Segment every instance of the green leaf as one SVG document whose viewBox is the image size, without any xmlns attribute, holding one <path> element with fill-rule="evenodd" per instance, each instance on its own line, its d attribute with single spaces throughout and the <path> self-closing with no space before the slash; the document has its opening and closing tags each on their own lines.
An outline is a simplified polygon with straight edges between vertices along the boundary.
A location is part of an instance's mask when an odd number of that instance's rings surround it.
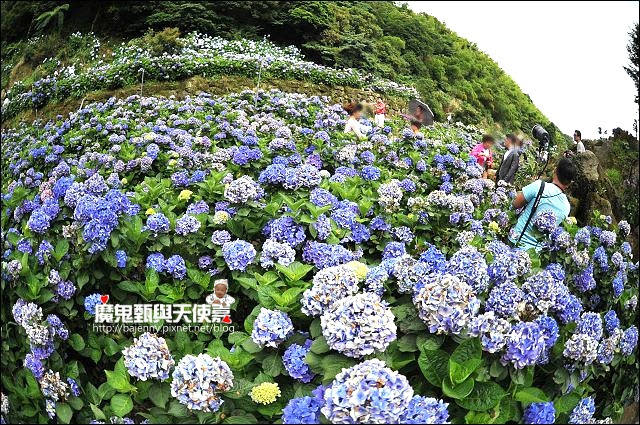
<svg viewBox="0 0 640 425">
<path fill-rule="evenodd" d="M 145 289 L 146 294 L 151 295 L 155 292 L 159 285 L 159 275 L 154 269 L 150 268 L 146 270 Z"/>
<path fill-rule="evenodd" d="M 435 335 L 430 334 L 426 335 L 418 335 L 416 339 L 416 344 L 421 351 L 429 350 L 430 351 L 439 349 L 443 343 L 445 339 L 440 335 Z"/>
<path fill-rule="evenodd" d="M 554 400 L 554 407 L 558 413 L 565 413 L 570 411 L 577 405 L 581 398 L 579 395 L 574 392 L 564 395 Z"/>
<path fill-rule="evenodd" d="M 476 382 L 472 391 L 466 398 L 455 401 L 459 406 L 468 410 L 482 411 L 486 411 L 496 406 L 506 394 L 500 385 L 490 381 L 491 382 Z"/>
<path fill-rule="evenodd" d="M 73 413 L 73 412 L 70 406 L 66 403 L 57 403 L 55 408 L 57 417 L 58 417 L 61 423 L 65 423 L 66 424 L 70 423 Z"/>
<path fill-rule="evenodd" d="M 403 336 L 398 340 L 397 345 L 399 351 L 406 352 L 414 352 L 418 350 L 416 342 L 416 335 L 408 334 Z"/>
<path fill-rule="evenodd" d="M 526 404 L 537 402 L 546 402 L 549 400 L 545 393 L 541 389 L 534 387 L 525 388 L 520 390 L 516 392 L 515 397 L 516 400 Z"/>
<path fill-rule="evenodd" d="M 337 374 L 341 372 L 343 369 L 348 368 L 354 366 L 357 362 L 356 360 L 339 354 L 329 354 L 321 360 L 320 364 L 324 372 L 323 375 L 323 382 L 327 382 L 333 380 Z"/>
<path fill-rule="evenodd" d="M 442 389 L 444 394 L 449 397 L 456 399 L 462 399 L 469 395 L 473 389 L 475 382 L 473 378 L 469 377 L 468 379 L 461 383 L 454 386 L 449 379 L 445 378 L 442 383 Z"/>
<path fill-rule="evenodd" d="M 311 322 L 309 329 L 312 338 L 316 338 L 322 335 L 322 330 L 320 320 L 318 317 Z"/>
<path fill-rule="evenodd" d="M 106 420 L 106 416 L 104 414 L 101 409 L 98 408 L 95 404 L 91 403 L 90 406 L 91 409 L 96 420 Z"/>
<path fill-rule="evenodd" d="M 111 398 L 110 405 L 115 415 L 122 417 L 126 416 L 133 408 L 133 403 L 129 395 L 123 394 L 116 394 Z"/>
<path fill-rule="evenodd" d="M 68 251 L 69 247 L 69 243 L 66 239 L 62 238 L 63 239 L 59 239 L 55 246 L 54 251 L 52 254 L 55 259 L 59 262 L 64 256 Z"/>
<path fill-rule="evenodd" d="M 149 391 L 149 397 L 152 402 L 157 406 L 164 409 L 165 406 L 170 397 L 170 388 L 168 384 L 164 383 L 157 382 L 152 385 Z"/>
<path fill-rule="evenodd" d="M 74 350 L 78 351 L 82 351 L 85 347 L 85 343 L 83 339 L 79 334 L 75 333 L 71 335 L 69 339 L 69 343 Z"/>
<path fill-rule="evenodd" d="M 224 419 L 223 423 L 226 424 L 254 424 L 258 423 L 256 417 L 250 414 L 246 414 L 242 415 L 238 415 L 230 416 Z"/>
<path fill-rule="evenodd" d="M 253 382 L 243 378 L 238 378 L 233 380 L 233 386 L 230 390 L 225 392 L 224 395 L 229 398 L 235 399 L 239 399 L 245 397 L 249 393 L 251 389 L 254 385 Z"/>
<path fill-rule="evenodd" d="M 313 266 L 294 261 L 293 263 L 288 266 L 283 266 L 277 263 L 275 265 L 277 270 L 284 274 L 290 281 L 294 281 L 301 280 L 307 273 L 313 269 Z"/>
<path fill-rule="evenodd" d="M 449 360 L 449 373 L 451 381 L 454 385 L 460 383 L 466 380 L 481 363 L 482 348 L 478 338 L 471 338 L 463 341 L 453 352 Z"/>
<path fill-rule="evenodd" d="M 320 336 L 315 340 L 314 340 L 311 346 L 310 350 L 314 353 L 318 354 L 322 354 L 330 350 L 330 348 L 328 345 L 324 336 Z"/>
<path fill-rule="evenodd" d="M 448 377 L 448 367 L 449 355 L 445 352 L 441 350 L 435 350 L 431 351 L 422 351 L 418 359 L 418 364 L 425 378 L 433 385 L 437 387 L 441 386 L 444 379 Z"/>
<path fill-rule="evenodd" d="M 273 353 L 264 358 L 262 364 L 264 373 L 265 373 L 273 377 L 275 377 L 281 374 L 283 368 L 282 361 L 280 357 L 277 353 Z"/>
</svg>

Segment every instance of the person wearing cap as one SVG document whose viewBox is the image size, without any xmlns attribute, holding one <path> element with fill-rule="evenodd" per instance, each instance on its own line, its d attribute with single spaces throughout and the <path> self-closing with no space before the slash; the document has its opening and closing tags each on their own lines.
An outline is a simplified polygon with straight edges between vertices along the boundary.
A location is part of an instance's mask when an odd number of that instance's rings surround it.
<svg viewBox="0 0 640 425">
<path fill-rule="evenodd" d="M 228 283 L 227 279 L 218 279 L 214 281 L 214 293 L 213 293 L 206 297 L 206 303 L 211 305 L 218 304 L 224 307 L 230 307 L 234 303 L 235 299 L 227 294 L 228 288 Z"/>
</svg>

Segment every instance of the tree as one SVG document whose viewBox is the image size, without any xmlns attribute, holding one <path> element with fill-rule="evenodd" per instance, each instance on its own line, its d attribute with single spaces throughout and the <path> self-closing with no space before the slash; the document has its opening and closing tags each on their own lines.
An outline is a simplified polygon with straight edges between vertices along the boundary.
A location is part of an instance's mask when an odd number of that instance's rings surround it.
<svg viewBox="0 0 640 425">
<path fill-rule="evenodd" d="M 35 21 L 36 23 L 36 31 L 43 32 L 48 27 L 50 23 L 55 22 L 57 30 L 59 33 L 62 29 L 64 21 L 64 12 L 69 9 L 69 4 L 64 4 L 59 6 L 58 6 L 52 10 L 43 13 L 38 16 Z"/>
<path fill-rule="evenodd" d="M 640 104 L 638 93 L 640 91 L 639 70 L 639 23 L 636 23 L 634 29 L 631 30 L 629 34 L 630 38 L 629 44 L 627 46 L 627 50 L 629 54 L 629 58 L 630 62 L 629 66 L 624 67 L 625 70 L 634 82 L 636 89 L 636 93 L 635 102 Z"/>
</svg>

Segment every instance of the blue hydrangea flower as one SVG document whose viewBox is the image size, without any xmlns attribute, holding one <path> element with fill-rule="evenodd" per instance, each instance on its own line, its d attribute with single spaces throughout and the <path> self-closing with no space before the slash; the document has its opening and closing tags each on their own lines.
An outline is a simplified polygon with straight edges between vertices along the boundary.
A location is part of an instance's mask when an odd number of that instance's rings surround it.
<svg viewBox="0 0 640 425">
<path fill-rule="evenodd" d="M 142 230 L 148 230 L 154 233 L 155 237 L 160 233 L 166 233 L 169 231 L 170 223 L 168 218 L 164 214 L 160 213 L 155 213 L 150 215 L 147 219 L 146 225 Z"/>
<path fill-rule="evenodd" d="M 186 265 L 184 260 L 181 256 L 176 254 L 168 258 L 165 262 L 163 268 L 167 273 L 171 274 L 174 278 L 179 279 L 183 279 L 186 275 Z"/>
<path fill-rule="evenodd" d="M 593 397 L 587 397 L 582 399 L 572 411 L 569 418 L 569 424 L 586 424 L 591 422 L 595 413 L 595 403 Z"/>
<path fill-rule="evenodd" d="M 604 316 L 605 326 L 606 330 L 609 335 L 613 334 L 615 330 L 619 328 L 620 324 L 620 320 L 619 320 L 615 311 L 613 310 L 609 310 Z"/>
<path fill-rule="evenodd" d="M 406 378 L 397 372 L 386 367 L 385 363 L 377 359 L 371 359 L 358 364 L 339 373 L 324 393 L 325 405 L 320 410 L 331 423 L 398 423 L 406 411 L 414 392 Z"/>
<path fill-rule="evenodd" d="M 293 331 L 293 326 L 291 320 L 287 314 L 278 310 L 271 310 L 261 307 L 260 311 L 254 322 L 251 337 L 254 342 L 260 346 L 276 347 L 290 336 Z"/>
<path fill-rule="evenodd" d="M 416 395 L 414 395 L 411 399 L 404 414 L 402 416 L 399 423 L 408 424 L 447 424 L 449 415 L 448 409 L 448 405 L 449 404 L 435 398 Z"/>
<path fill-rule="evenodd" d="M 244 271 L 248 265 L 252 263 L 256 255 L 256 251 L 251 243 L 241 240 L 235 240 L 223 244 L 222 249 L 223 256 L 226 263 L 230 270 L 237 270 Z"/>
<path fill-rule="evenodd" d="M 501 361 L 504 365 L 511 363 L 517 369 L 519 369 L 536 364 L 539 358 L 544 351 L 545 347 L 545 340 L 544 335 L 537 323 L 531 322 L 518 322 L 512 326 L 512 330 L 508 336 L 504 355 L 502 356 Z"/>
<path fill-rule="evenodd" d="M 165 339 L 149 332 L 146 332 L 134 339 L 133 344 L 122 350 L 124 359 L 124 363 L 128 370 L 129 374 L 143 381 L 150 379 L 156 379 L 163 381 L 169 379 L 169 373 L 175 362 L 166 343 Z"/>
<path fill-rule="evenodd" d="M 172 375 L 171 390 L 171 395 L 191 410 L 196 410 L 204 412 L 215 412 L 219 410 L 223 402 L 220 393 L 230 390 L 233 385 L 233 374 L 226 362 L 222 361 L 219 357 L 213 358 L 207 354 L 202 353 L 197 356 L 188 354 L 182 358 L 176 367 Z"/>
<path fill-rule="evenodd" d="M 637 326 L 633 325 L 625 330 L 622 336 L 620 343 L 620 347 L 622 354 L 627 356 L 632 354 L 637 344 L 638 340 L 638 331 Z"/>
<path fill-rule="evenodd" d="M 383 352 L 396 338 L 396 326 L 394 322 L 394 316 L 386 302 L 381 300 L 379 296 L 370 292 L 365 292 L 338 299 L 321 317 L 321 325 L 323 334 L 329 347 L 349 357 L 360 357 L 377 352 Z"/>
<path fill-rule="evenodd" d="M 309 383 L 314 378 L 315 374 L 310 370 L 309 366 L 305 361 L 305 356 L 309 351 L 313 340 L 306 340 L 304 345 L 293 344 L 288 347 L 283 356 L 283 363 L 285 368 L 291 377 L 303 383 Z"/>
<path fill-rule="evenodd" d="M 315 397 L 305 396 L 304 397 L 292 398 L 283 409 L 282 420 L 284 424 L 319 424 L 320 422 L 319 416 L 320 410 L 323 404 L 323 400 Z"/>
<path fill-rule="evenodd" d="M 84 304 L 85 309 L 89 314 L 94 315 L 95 315 L 95 306 L 102 303 L 101 298 L 101 294 L 95 293 L 85 297 Z"/>
<path fill-rule="evenodd" d="M 555 410 L 553 402 L 535 402 L 528 405 L 523 414 L 523 423 L 528 424 L 553 424 L 555 421 Z"/>
<path fill-rule="evenodd" d="M 121 250 L 117 250 L 115 253 L 115 256 L 118 268 L 125 268 L 126 266 L 127 260 L 127 256 L 125 251 Z"/>
<path fill-rule="evenodd" d="M 162 253 L 156 253 L 158 252 L 150 254 L 147 258 L 146 265 L 147 269 L 151 268 L 152 269 L 159 273 L 164 270 L 165 261 L 164 257 Z"/>
</svg>

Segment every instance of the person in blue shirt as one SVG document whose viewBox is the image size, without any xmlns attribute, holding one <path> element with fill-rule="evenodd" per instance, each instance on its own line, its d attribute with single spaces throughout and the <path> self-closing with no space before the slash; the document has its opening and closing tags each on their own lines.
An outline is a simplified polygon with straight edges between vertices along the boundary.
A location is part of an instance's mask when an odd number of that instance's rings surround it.
<svg viewBox="0 0 640 425">
<path fill-rule="evenodd" d="M 526 231 L 524 228 L 531 211 L 542 181 L 538 180 L 524 187 L 521 191 L 517 193 L 512 203 L 513 207 L 517 209 L 525 207 L 519 216 L 516 226 L 511 229 L 510 236 L 511 241 L 516 244 L 520 235 L 524 232 L 520 241 L 518 247 L 526 250 L 532 248 L 540 250 L 542 246 L 536 239 L 533 232 L 533 224 L 536 215 L 543 211 L 551 211 L 555 214 L 558 225 L 569 216 L 570 209 L 570 205 L 567 197 L 564 192 L 576 176 L 576 170 L 575 166 L 571 160 L 563 157 L 558 163 L 553 175 L 553 179 L 551 183 L 546 183 L 541 198 L 539 205 L 528 225 Z"/>
</svg>

